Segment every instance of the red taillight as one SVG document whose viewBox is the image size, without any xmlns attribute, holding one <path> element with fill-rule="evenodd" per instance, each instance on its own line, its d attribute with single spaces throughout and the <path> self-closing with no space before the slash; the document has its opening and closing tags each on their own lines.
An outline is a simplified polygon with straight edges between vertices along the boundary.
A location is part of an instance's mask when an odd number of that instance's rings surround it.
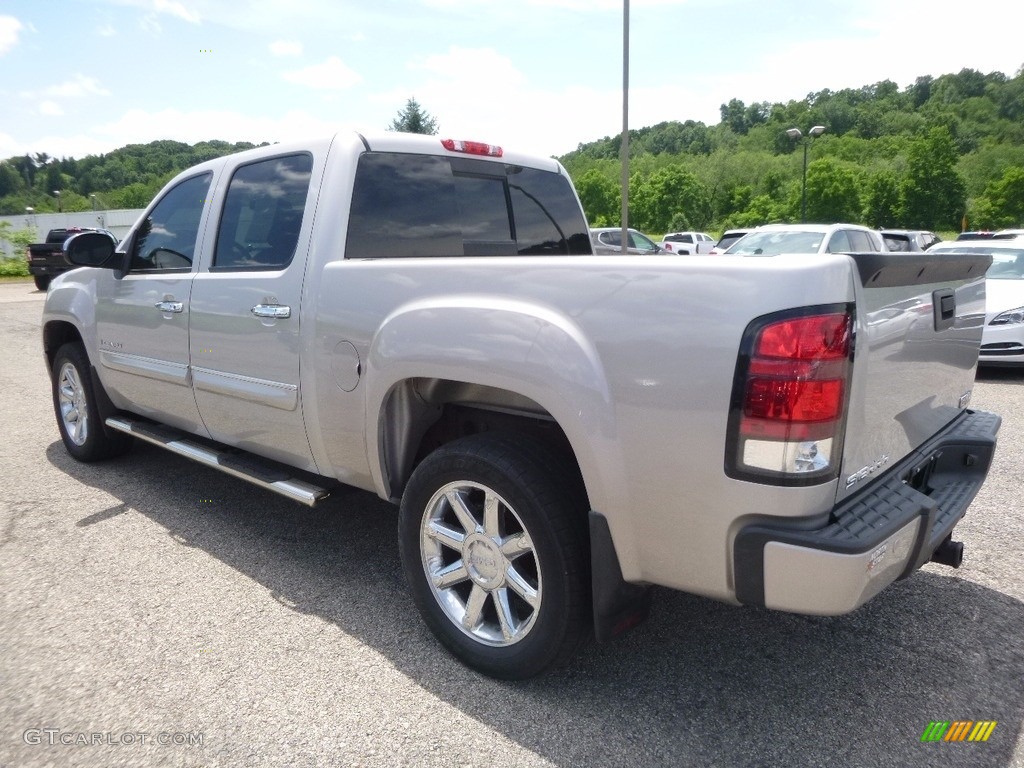
<svg viewBox="0 0 1024 768">
<path fill-rule="evenodd" d="M 797 318 L 774 323 L 761 330 L 754 352 L 755 357 L 783 358 L 789 360 L 813 360 L 840 359 L 848 356 L 850 336 L 850 316 L 844 313 L 831 314 Z"/>
<path fill-rule="evenodd" d="M 777 422 L 799 422 L 808 423 L 834 420 L 841 415 L 844 388 L 842 380 L 812 381 L 792 379 L 751 378 L 748 384 L 744 415 L 749 418 L 765 419 Z"/>
<path fill-rule="evenodd" d="M 836 471 L 840 446 L 836 443 L 843 429 L 852 344 L 852 317 L 848 311 L 770 320 L 754 331 L 744 381 L 738 383 L 738 411 L 733 420 L 733 469 L 742 474 L 747 471 L 821 476 Z"/>
<path fill-rule="evenodd" d="M 501 158 L 503 155 L 503 151 L 502 147 L 479 142 L 445 139 L 440 142 L 447 150 L 469 154 Z"/>
</svg>

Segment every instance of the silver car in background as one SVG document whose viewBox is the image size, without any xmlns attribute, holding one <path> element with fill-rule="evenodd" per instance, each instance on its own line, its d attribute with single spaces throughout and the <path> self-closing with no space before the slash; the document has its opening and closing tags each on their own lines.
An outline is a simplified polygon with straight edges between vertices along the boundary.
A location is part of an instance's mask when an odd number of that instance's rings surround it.
<svg viewBox="0 0 1024 768">
<path fill-rule="evenodd" d="M 1024 366 L 1024 236 L 1019 236 L 1014 239 L 995 239 L 946 242 L 940 243 L 929 249 L 929 253 L 981 252 L 991 254 L 994 260 L 986 275 L 986 314 L 978 365 L 1014 367 Z"/>
<path fill-rule="evenodd" d="M 622 254 L 622 227 L 610 228 L 590 228 L 590 235 L 595 254 Z M 668 253 L 647 236 L 634 229 L 628 229 L 629 239 L 626 252 L 631 255 L 655 255 Z"/>
<path fill-rule="evenodd" d="M 858 225 L 850 224 L 774 224 L 757 227 L 726 250 L 727 255 L 761 255 L 768 256 L 784 254 L 848 253 L 888 252 L 880 232 Z"/>
</svg>

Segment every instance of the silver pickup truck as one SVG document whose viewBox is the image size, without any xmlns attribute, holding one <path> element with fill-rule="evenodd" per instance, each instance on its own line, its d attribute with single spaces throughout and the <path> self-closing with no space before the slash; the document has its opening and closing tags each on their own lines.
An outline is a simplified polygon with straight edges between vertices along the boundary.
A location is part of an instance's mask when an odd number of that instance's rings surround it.
<svg viewBox="0 0 1024 768">
<path fill-rule="evenodd" d="M 990 257 L 970 254 L 855 254 L 662 257 L 593 255 L 584 214 L 565 171 L 555 160 L 518 155 L 491 145 L 391 133 L 379 136 L 342 134 L 317 142 L 270 146 L 202 163 L 172 179 L 116 248 L 107 237 L 86 232 L 67 243 L 68 258 L 81 267 L 54 279 L 44 307 L 43 341 L 59 431 L 69 454 L 82 461 L 112 458 L 140 439 L 312 506 L 340 482 L 400 504 L 399 551 L 415 604 L 439 640 L 466 664 L 498 678 L 526 678 L 567 659 L 590 633 L 605 641 L 644 620 L 655 584 L 727 601 L 808 614 L 847 613 L 930 560 L 957 567 L 963 547 L 950 536 L 989 472 L 1000 418 L 968 409 L 985 313 L 984 274 Z"/>
</svg>

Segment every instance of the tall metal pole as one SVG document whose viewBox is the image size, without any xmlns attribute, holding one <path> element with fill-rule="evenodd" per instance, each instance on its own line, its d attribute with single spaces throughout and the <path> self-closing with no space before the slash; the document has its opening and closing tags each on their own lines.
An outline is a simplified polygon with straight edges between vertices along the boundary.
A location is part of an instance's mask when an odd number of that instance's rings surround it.
<svg viewBox="0 0 1024 768">
<path fill-rule="evenodd" d="M 628 218 L 629 152 L 628 95 L 629 81 L 629 0 L 624 0 L 623 29 L 623 118 L 621 146 L 620 150 L 622 199 L 621 218 L 622 231 L 621 236 L 621 250 L 623 254 L 627 253 L 628 239 Z"/>
<path fill-rule="evenodd" d="M 806 223 L 806 183 L 808 156 L 808 145 L 810 141 L 810 137 L 805 137 L 802 142 L 803 144 L 803 163 L 802 186 L 802 198 L 801 221 L 802 223 Z"/>
</svg>

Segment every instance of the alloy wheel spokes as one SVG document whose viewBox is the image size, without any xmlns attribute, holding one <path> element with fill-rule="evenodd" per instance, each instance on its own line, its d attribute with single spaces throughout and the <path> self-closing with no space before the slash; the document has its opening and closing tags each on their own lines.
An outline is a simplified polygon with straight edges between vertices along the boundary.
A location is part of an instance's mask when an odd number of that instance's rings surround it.
<svg viewBox="0 0 1024 768">
<path fill-rule="evenodd" d="M 424 513 L 420 544 L 423 566 L 435 598 L 449 620 L 475 639 L 489 645 L 501 647 L 521 641 L 533 627 L 542 604 L 542 592 L 539 561 L 532 539 L 516 511 L 494 490 L 479 483 L 464 481 L 447 484 L 433 495 Z"/>
</svg>

